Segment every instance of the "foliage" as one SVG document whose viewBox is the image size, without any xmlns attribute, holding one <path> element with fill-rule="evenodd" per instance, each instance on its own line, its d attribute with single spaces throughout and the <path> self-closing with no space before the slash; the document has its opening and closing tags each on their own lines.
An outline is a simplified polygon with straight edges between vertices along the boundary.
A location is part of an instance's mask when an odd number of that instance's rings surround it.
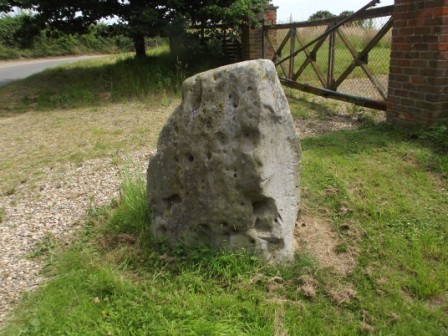
<svg viewBox="0 0 448 336">
<path fill-rule="evenodd" d="M 434 146 L 438 148 L 443 152 L 448 153 L 448 124 L 442 124 L 444 123 L 435 125 L 428 129 L 420 131 L 420 138 L 431 143 Z"/>
<path fill-rule="evenodd" d="M 33 17 L 25 13 L 21 13 L 15 16 L 6 15 L 0 16 L 0 59 L 6 59 L 18 57 L 37 57 L 89 53 L 109 53 L 132 50 L 132 41 L 122 35 L 108 36 L 107 31 L 107 26 L 103 24 L 90 27 L 88 31 L 84 34 L 74 34 L 64 33 L 53 30 L 51 35 L 47 29 L 41 30 L 39 26 L 34 25 Z"/>
<path fill-rule="evenodd" d="M 3 15 L 0 16 L 0 41 L 5 47 L 10 48 L 30 48 L 33 43 L 33 38 L 39 31 L 36 26 L 32 22 L 31 16 L 25 13 L 19 13 L 17 16 Z"/>
<path fill-rule="evenodd" d="M 320 10 L 315 13 L 311 15 L 308 19 L 308 21 L 312 21 L 326 19 L 331 18 L 336 16 L 332 13 L 326 10 Z"/>
<path fill-rule="evenodd" d="M 249 20 L 254 21 L 253 8 L 264 4 L 268 0 L 215 0 L 199 1 L 173 0 L 169 1 L 155 0 L 150 1 L 140 0 L 127 1 L 115 0 L 99 0 L 93 1 L 75 0 L 63 0 L 55 2 L 51 0 L 17 0 L 7 1 L 1 0 L 0 5 L 0 10 L 8 10 L 15 6 L 26 9 L 31 9 L 37 14 L 33 17 L 36 24 L 48 25 L 61 31 L 76 32 L 85 32 L 100 20 L 115 17 L 115 23 L 109 27 L 111 33 L 123 33 L 133 39 L 137 56 L 145 56 L 145 50 L 144 37 L 153 37 L 163 34 L 167 26 L 176 18 L 182 18 L 189 22 L 206 22 L 210 23 L 221 22 L 236 25 Z"/>
<path fill-rule="evenodd" d="M 326 10 L 320 10 L 315 13 L 309 17 L 308 21 L 312 21 L 326 19 L 331 18 L 337 16 L 332 13 Z M 367 19 L 363 20 L 353 20 L 347 23 L 346 26 L 351 26 L 367 28 L 372 28 L 373 26 L 373 20 L 371 19 Z M 339 16 L 343 17 L 347 17 L 354 14 L 356 12 L 347 10 L 340 13 Z"/>
</svg>

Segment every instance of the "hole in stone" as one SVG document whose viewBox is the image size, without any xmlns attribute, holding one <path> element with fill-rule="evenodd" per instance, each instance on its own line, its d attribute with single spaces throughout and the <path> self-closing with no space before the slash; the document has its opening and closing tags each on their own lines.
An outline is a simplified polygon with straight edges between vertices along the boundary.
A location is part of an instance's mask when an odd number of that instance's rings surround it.
<svg viewBox="0 0 448 336">
<path fill-rule="evenodd" d="M 249 243 L 255 244 L 256 242 L 257 241 L 253 238 L 252 237 L 249 241 L 251 242 Z"/>
<path fill-rule="evenodd" d="M 257 217 L 256 221 L 254 226 L 257 231 L 267 231 L 269 232 L 272 228 L 269 222 L 269 220 L 267 220 L 264 218 Z"/>
<path fill-rule="evenodd" d="M 274 219 L 273 218 L 277 217 L 277 211 L 276 207 L 275 202 L 272 198 L 265 198 L 263 199 L 252 203 L 254 214 L 260 217 L 273 216 L 270 218 Z"/>
<path fill-rule="evenodd" d="M 252 91 L 253 89 L 250 85 L 247 89 L 247 91 Z"/>
<path fill-rule="evenodd" d="M 167 228 L 164 226 L 160 226 L 158 229 L 159 233 L 164 234 L 168 233 L 167 232 Z"/>
<path fill-rule="evenodd" d="M 233 175 L 234 178 L 237 178 L 237 174 L 235 172 Z"/>
<path fill-rule="evenodd" d="M 206 156 L 208 160 L 210 160 L 212 156 L 212 153 L 211 152 L 207 152 Z"/>
<path fill-rule="evenodd" d="M 194 160 L 194 156 L 191 154 L 187 154 L 187 159 L 191 162 L 195 161 Z"/>
<path fill-rule="evenodd" d="M 241 206 L 245 206 L 245 203 L 243 202 L 241 202 Z"/>
<path fill-rule="evenodd" d="M 235 103 L 233 106 L 235 109 L 238 107 L 238 104 Z"/>
<path fill-rule="evenodd" d="M 227 150 L 223 150 L 223 153 L 226 154 L 227 154 Z"/>
<path fill-rule="evenodd" d="M 249 133 L 245 133 L 244 136 L 246 137 L 250 137 L 250 134 Z"/>
<path fill-rule="evenodd" d="M 228 223 L 226 222 L 222 222 L 222 226 L 227 227 L 228 225 Z"/>
<path fill-rule="evenodd" d="M 276 217 L 274 220 L 275 223 L 278 223 L 278 219 Z"/>
<path fill-rule="evenodd" d="M 171 209 L 172 208 L 174 204 L 180 203 L 182 201 L 181 197 L 177 194 L 174 194 L 166 198 L 163 198 L 163 200 L 168 208 L 169 209 Z"/>
</svg>

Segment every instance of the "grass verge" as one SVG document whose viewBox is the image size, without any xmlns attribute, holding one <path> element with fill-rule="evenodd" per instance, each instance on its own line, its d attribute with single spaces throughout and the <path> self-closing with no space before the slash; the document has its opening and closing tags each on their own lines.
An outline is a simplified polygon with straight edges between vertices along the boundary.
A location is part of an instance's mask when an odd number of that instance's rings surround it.
<svg viewBox="0 0 448 336">
<path fill-rule="evenodd" d="M 448 241 L 448 201 L 447 164 L 433 164 L 447 154 L 430 140 L 419 140 L 411 133 L 380 126 L 311 137 L 303 139 L 302 208 L 308 216 L 328 221 L 341 242 L 336 248 L 337 254 L 350 250 L 356 254 L 357 266 L 348 274 L 340 274 L 329 268 L 321 268 L 311 254 L 299 254 L 292 264 L 279 267 L 268 265 L 252 256 L 238 253 L 216 252 L 200 247 L 193 249 L 168 249 L 162 244 L 152 242 L 148 234 L 148 222 L 144 184 L 141 178 L 125 179 L 121 201 L 105 209 L 90 209 L 80 242 L 68 251 L 59 251 L 47 272 L 53 280 L 25 300 L 6 329 L 3 335 L 295 335 L 448 335 L 448 252 L 446 248 Z"/>
<path fill-rule="evenodd" d="M 117 159 L 124 153 L 136 151 L 144 147 L 154 148 L 159 131 L 178 102 L 179 89 L 183 80 L 190 75 L 220 63 L 216 59 L 211 61 L 204 56 L 196 55 L 196 59 L 191 58 L 178 59 L 171 56 L 165 46 L 151 51 L 145 59 L 136 59 L 129 55 L 110 56 L 99 59 L 74 63 L 51 69 L 0 88 L 0 195 L 9 195 L 15 192 L 18 185 L 38 179 L 43 173 L 42 168 L 68 163 L 82 164 L 87 159 L 106 157 Z"/>
<path fill-rule="evenodd" d="M 120 103 L 135 100 L 146 102 L 150 102 L 164 96 L 172 96 L 179 92 L 182 81 L 188 76 L 216 64 L 205 59 L 201 62 L 190 58 L 178 59 L 171 56 L 167 46 L 149 51 L 146 58 L 135 58 L 130 54 L 115 55 L 92 60 L 73 63 L 56 67 L 0 88 L 0 116 L 9 116 L 32 111 L 46 111 L 63 110 L 83 107 L 102 106 L 112 103 Z"/>
</svg>

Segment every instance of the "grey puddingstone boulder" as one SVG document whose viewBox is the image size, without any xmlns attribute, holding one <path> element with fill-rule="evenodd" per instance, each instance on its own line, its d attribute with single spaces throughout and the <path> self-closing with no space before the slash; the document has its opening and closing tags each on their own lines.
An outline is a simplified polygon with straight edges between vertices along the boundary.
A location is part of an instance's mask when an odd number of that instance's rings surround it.
<svg viewBox="0 0 448 336">
<path fill-rule="evenodd" d="M 166 239 L 174 245 L 178 242 L 191 243 L 201 242 L 219 248 L 243 249 L 260 253 L 269 259 L 283 260 L 292 258 L 294 251 L 293 235 L 299 204 L 298 188 L 299 180 L 300 146 L 297 138 L 288 104 L 272 62 L 265 60 L 256 60 L 231 65 L 208 71 L 189 78 L 183 84 L 182 103 L 173 113 L 162 130 L 158 143 L 156 155 L 150 159 L 147 178 L 148 199 L 152 216 L 151 230 L 154 237 Z"/>
</svg>

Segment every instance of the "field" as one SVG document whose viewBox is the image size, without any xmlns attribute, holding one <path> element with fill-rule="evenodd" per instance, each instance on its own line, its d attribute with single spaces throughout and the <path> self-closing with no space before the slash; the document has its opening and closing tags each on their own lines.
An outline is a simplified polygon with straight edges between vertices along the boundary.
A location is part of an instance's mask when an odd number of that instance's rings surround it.
<svg viewBox="0 0 448 336">
<path fill-rule="evenodd" d="M 37 193 L 49 167 L 86 166 L 94 160 L 124 172 L 121 195 L 102 206 L 86 206 L 81 227 L 69 244 L 47 235 L 27 258 L 40 263 L 46 283 L 36 291 L 24 296 L 3 328 L 0 335 L 379 335 L 448 335 L 448 155 L 448 129 L 443 125 L 427 130 L 402 130 L 385 125 L 381 115 L 357 108 L 345 108 L 342 115 L 336 103 L 285 89 L 297 128 L 302 134 L 302 203 L 296 230 L 298 250 L 294 263 L 282 266 L 270 265 L 252 255 L 222 251 L 211 251 L 205 247 L 168 249 L 163 243 L 153 241 L 147 234 L 148 217 L 143 176 L 146 162 L 132 170 L 119 158 L 128 153 L 154 151 L 159 130 L 179 100 L 179 84 L 186 76 L 213 65 L 204 63 L 199 67 L 191 60 L 175 60 L 162 51 L 155 53 L 144 62 L 121 56 L 79 63 L 48 71 L 0 89 L 0 143 L 2 155 L 0 159 L 1 202 L 27 197 L 24 192 Z M 0 204 L 0 226 L 7 224 L 14 204 Z"/>
</svg>

